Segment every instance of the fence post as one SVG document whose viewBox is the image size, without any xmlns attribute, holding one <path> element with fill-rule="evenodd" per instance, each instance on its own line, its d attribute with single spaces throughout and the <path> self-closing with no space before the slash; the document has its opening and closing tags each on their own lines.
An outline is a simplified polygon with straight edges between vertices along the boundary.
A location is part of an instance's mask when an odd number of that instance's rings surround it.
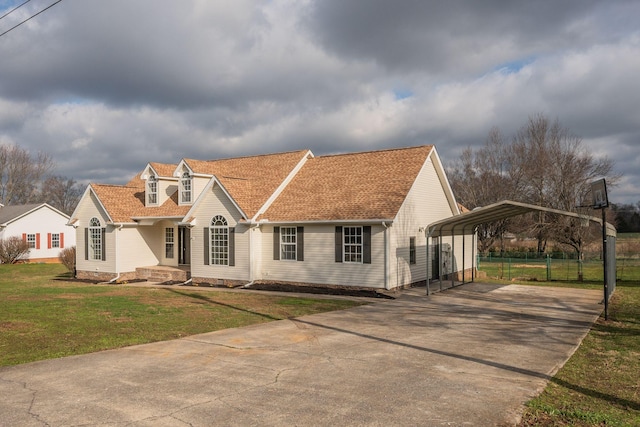
<svg viewBox="0 0 640 427">
<path fill-rule="evenodd" d="M 547 254 L 547 281 L 550 281 L 551 279 L 551 259 L 549 254 Z"/>
</svg>

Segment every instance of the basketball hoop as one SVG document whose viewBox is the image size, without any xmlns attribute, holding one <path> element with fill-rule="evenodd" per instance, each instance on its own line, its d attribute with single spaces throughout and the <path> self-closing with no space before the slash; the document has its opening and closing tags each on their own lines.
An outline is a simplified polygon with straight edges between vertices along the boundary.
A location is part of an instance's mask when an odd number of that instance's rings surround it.
<svg viewBox="0 0 640 427">
<path fill-rule="evenodd" d="M 592 201 L 592 207 L 595 209 L 600 209 L 607 208 L 609 205 L 606 184 L 606 182 L 604 178 L 591 183 Z"/>
</svg>

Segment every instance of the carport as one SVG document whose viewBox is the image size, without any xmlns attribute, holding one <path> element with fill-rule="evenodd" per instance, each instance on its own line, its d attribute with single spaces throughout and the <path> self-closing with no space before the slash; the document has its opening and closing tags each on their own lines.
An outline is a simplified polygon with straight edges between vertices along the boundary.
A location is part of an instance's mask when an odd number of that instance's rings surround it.
<svg viewBox="0 0 640 427">
<path fill-rule="evenodd" d="M 575 218 L 585 222 L 594 222 L 602 225 L 602 219 L 595 217 L 518 202 L 505 200 L 432 223 L 425 228 L 427 257 L 427 296 L 432 293 L 429 282 L 434 272 L 432 272 L 431 250 L 433 239 L 440 239 L 447 236 L 451 236 L 452 253 L 455 254 L 456 237 L 462 237 L 462 279 L 460 284 L 466 284 L 465 277 L 467 260 L 466 255 L 466 246 L 469 235 L 471 239 L 472 248 L 471 271 L 471 282 L 475 281 L 475 261 L 477 247 L 476 236 L 477 227 L 482 224 L 498 221 L 535 211 L 555 214 Z M 611 224 L 606 223 L 607 264 L 605 282 L 605 289 L 607 301 L 615 289 L 616 277 L 615 243 L 616 239 L 616 229 Z M 433 254 L 434 258 L 439 260 L 443 258 L 442 254 L 443 244 L 432 245 L 438 253 Z M 442 263 L 438 261 L 438 267 L 441 271 L 436 271 L 440 285 L 442 291 Z M 456 286 L 455 277 L 458 270 L 452 269 L 451 287 Z"/>
</svg>

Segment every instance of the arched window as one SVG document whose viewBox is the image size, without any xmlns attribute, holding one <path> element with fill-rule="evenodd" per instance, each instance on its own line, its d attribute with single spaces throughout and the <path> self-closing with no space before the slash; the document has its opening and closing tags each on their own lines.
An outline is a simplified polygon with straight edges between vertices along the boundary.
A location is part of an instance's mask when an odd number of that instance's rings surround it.
<svg viewBox="0 0 640 427">
<path fill-rule="evenodd" d="M 227 221 L 223 216 L 218 215 L 212 218 L 209 229 L 210 241 L 210 265 L 229 265 L 229 229 Z"/>
<path fill-rule="evenodd" d="M 104 251 L 103 244 L 104 230 L 99 219 L 94 217 L 90 220 L 89 224 L 86 242 L 87 246 L 87 258 L 91 260 L 104 260 Z"/>
<path fill-rule="evenodd" d="M 184 171 L 180 179 L 180 204 L 188 204 L 192 202 L 192 178 L 188 171 Z"/>
<path fill-rule="evenodd" d="M 156 205 L 158 202 L 157 196 L 158 194 L 158 187 L 157 179 L 155 175 L 150 175 L 147 181 L 147 200 L 149 205 Z"/>
</svg>

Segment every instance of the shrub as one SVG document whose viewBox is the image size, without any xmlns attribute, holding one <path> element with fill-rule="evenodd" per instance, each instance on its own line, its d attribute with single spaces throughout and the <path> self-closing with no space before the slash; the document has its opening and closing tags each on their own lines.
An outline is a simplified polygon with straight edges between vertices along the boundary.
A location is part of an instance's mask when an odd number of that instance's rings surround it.
<svg viewBox="0 0 640 427">
<path fill-rule="evenodd" d="M 0 262 L 7 264 L 13 264 L 23 257 L 29 253 L 29 248 L 28 243 L 21 238 L 17 236 L 12 236 L 4 239 L 0 239 Z"/>
<path fill-rule="evenodd" d="M 72 246 L 64 249 L 60 251 L 59 258 L 60 262 L 67 268 L 69 272 L 73 273 L 75 272 L 76 254 L 76 247 Z"/>
</svg>

